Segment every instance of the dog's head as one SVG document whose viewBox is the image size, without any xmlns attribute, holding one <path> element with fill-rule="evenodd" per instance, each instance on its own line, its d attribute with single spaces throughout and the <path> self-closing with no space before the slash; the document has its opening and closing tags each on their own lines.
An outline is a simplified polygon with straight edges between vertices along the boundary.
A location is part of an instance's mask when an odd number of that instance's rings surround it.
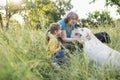
<svg viewBox="0 0 120 80">
<path fill-rule="evenodd" d="M 76 36 L 80 37 L 83 41 L 90 40 L 91 38 L 90 33 L 91 35 L 91 31 L 87 28 L 77 28 L 76 32 Z"/>
</svg>

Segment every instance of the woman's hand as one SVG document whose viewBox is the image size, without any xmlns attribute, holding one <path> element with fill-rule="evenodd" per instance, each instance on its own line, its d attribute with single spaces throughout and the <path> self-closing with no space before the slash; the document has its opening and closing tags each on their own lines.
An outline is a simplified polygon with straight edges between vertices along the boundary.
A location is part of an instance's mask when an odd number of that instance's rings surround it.
<svg viewBox="0 0 120 80">
<path fill-rule="evenodd" d="M 75 38 L 77 42 L 78 41 L 80 43 L 81 43 L 85 42 L 80 38 Z"/>
</svg>

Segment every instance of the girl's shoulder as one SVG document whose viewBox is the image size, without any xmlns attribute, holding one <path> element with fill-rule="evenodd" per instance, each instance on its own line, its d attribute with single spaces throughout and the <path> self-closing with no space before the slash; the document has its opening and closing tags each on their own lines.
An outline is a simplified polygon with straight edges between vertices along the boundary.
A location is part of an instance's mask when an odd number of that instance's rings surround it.
<svg viewBox="0 0 120 80">
<path fill-rule="evenodd" d="M 55 38 L 51 38 L 48 43 L 49 44 L 54 44 L 58 43 L 58 40 Z"/>
</svg>

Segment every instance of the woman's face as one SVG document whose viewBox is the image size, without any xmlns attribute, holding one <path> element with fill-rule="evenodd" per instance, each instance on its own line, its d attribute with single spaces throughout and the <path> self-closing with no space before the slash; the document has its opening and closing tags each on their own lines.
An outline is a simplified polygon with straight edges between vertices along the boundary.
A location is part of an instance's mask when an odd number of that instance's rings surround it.
<svg viewBox="0 0 120 80">
<path fill-rule="evenodd" d="M 76 17 L 71 17 L 69 21 L 68 22 L 69 24 L 74 26 L 76 24 L 78 20 Z"/>
</svg>

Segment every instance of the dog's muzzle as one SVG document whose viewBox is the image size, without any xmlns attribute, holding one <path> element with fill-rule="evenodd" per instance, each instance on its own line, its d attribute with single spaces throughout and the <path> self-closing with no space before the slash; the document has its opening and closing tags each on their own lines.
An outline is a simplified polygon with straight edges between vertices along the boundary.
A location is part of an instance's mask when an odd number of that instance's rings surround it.
<svg viewBox="0 0 120 80">
<path fill-rule="evenodd" d="M 79 33 L 75 33 L 75 36 L 81 37 L 82 35 Z"/>
</svg>

